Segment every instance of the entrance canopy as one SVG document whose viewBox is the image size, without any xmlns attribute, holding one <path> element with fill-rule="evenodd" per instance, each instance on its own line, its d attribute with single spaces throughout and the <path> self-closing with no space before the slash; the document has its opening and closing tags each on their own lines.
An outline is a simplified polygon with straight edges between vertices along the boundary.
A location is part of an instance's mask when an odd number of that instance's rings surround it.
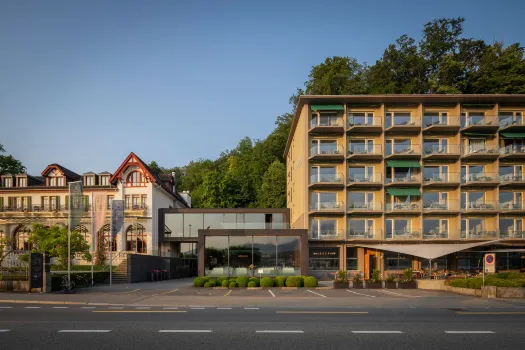
<svg viewBox="0 0 525 350">
<path fill-rule="evenodd" d="M 501 240 L 493 240 L 493 241 L 459 244 L 430 244 L 426 243 L 418 244 L 387 244 L 365 245 L 358 245 L 361 247 L 390 251 L 415 256 L 426 259 L 435 259 L 449 254 L 479 246 L 495 243 Z"/>
</svg>

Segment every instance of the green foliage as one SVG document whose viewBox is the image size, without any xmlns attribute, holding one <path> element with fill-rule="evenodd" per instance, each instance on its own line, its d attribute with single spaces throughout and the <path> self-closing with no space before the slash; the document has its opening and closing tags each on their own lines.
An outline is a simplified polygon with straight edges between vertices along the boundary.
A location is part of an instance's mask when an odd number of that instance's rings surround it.
<svg viewBox="0 0 525 350">
<path fill-rule="evenodd" d="M 504 272 L 485 276 L 485 286 L 508 287 L 525 287 L 525 277 L 523 274 L 510 272 Z M 474 278 L 459 279 L 455 279 L 447 282 L 448 285 L 455 287 L 477 289 L 481 289 L 482 285 L 482 277 L 472 277 Z"/>
<path fill-rule="evenodd" d="M 347 271 L 345 270 L 339 270 L 335 276 L 335 281 L 338 282 L 347 282 Z"/>
<path fill-rule="evenodd" d="M 381 282 L 381 274 L 380 270 L 376 269 L 374 269 L 371 275 L 371 277 L 369 281 L 373 283 L 377 283 Z"/>
<path fill-rule="evenodd" d="M 251 288 L 258 287 L 258 283 L 254 281 L 250 281 L 247 286 Z"/>
<path fill-rule="evenodd" d="M 304 278 L 304 286 L 310 288 L 314 288 L 318 286 L 318 282 L 316 278 L 312 276 L 309 276 Z"/>
<path fill-rule="evenodd" d="M 239 287 L 243 288 L 247 287 L 249 280 L 250 279 L 246 276 L 239 276 L 238 278 L 237 276 L 236 283 L 237 283 Z"/>
<path fill-rule="evenodd" d="M 216 280 L 218 286 L 222 285 L 222 283 L 223 281 L 229 279 L 226 277 L 217 277 Z"/>
<path fill-rule="evenodd" d="M 230 283 L 230 281 L 226 279 L 222 281 L 221 284 L 222 287 L 228 287 Z"/>
<path fill-rule="evenodd" d="M 12 155 L 1 155 L 6 152 L 0 143 L 0 175 L 8 174 L 13 175 L 21 174 L 26 172 L 26 169 L 19 160 L 15 159 Z"/>
<path fill-rule="evenodd" d="M 229 280 L 230 284 L 231 282 L 235 282 L 236 284 L 236 278 L 230 278 Z"/>
<path fill-rule="evenodd" d="M 236 282 L 230 282 L 229 284 L 229 288 L 237 288 L 238 286 Z"/>
<path fill-rule="evenodd" d="M 286 287 L 301 287 L 303 286 L 302 283 L 303 282 L 301 278 L 298 277 L 300 276 L 289 276 L 286 280 Z"/>
<path fill-rule="evenodd" d="M 413 273 L 412 269 L 408 268 L 403 271 L 404 278 L 405 279 L 401 282 L 408 283 L 412 282 L 414 278 L 413 277 Z"/>
<path fill-rule="evenodd" d="M 198 277 L 194 279 L 193 284 L 194 287 L 203 287 L 206 282 L 200 277 Z"/>
<path fill-rule="evenodd" d="M 287 277 L 283 276 L 277 276 L 275 279 L 275 285 L 278 287 L 284 287 L 286 284 Z"/>
<path fill-rule="evenodd" d="M 256 284 L 256 287 L 258 287 L 260 283 L 260 282 L 259 278 L 257 278 L 251 277 L 253 278 L 249 278 L 249 282 L 252 282 Z"/>
<path fill-rule="evenodd" d="M 387 278 L 384 280 L 387 282 L 391 282 L 391 283 L 395 282 L 395 275 L 393 274 L 388 274 Z"/>
<path fill-rule="evenodd" d="M 216 285 L 215 281 L 209 280 L 211 281 L 209 281 L 204 284 L 204 288 L 212 288 L 216 286 Z"/>
<path fill-rule="evenodd" d="M 353 282 L 357 283 L 362 282 L 362 275 L 360 273 L 356 273 L 353 277 Z"/>
<path fill-rule="evenodd" d="M 263 277 L 260 282 L 261 287 L 266 288 L 270 288 L 274 286 L 274 279 L 269 277 Z"/>
<path fill-rule="evenodd" d="M 201 276 L 203 277 L 199 277 L 205 282 L 206 282 L 210 281 L 211 277 L 207 276 Z"/>
<path fill-rule="evenodd" d="M 267 208 L 281 208 L 286 207 L 286 166 L 278 160 L 275 160 L 270 166 L 264 175 L 259 195 L 258 203 L 260 207 Z"/>
</svg>

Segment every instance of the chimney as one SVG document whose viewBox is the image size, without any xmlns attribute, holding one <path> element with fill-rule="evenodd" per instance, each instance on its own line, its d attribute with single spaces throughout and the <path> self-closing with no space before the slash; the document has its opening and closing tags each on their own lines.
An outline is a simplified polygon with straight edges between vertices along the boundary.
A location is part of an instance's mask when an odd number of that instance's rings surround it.
<svg viewBox="0 0 525 350">
<path fill-rule="evenodd" d="M 172 177 L 173 185 L 172 189 L 173 193 L 177 193 L 176 190 L 176 173 L 174 172 L 171 173 Z"/>
</svg>

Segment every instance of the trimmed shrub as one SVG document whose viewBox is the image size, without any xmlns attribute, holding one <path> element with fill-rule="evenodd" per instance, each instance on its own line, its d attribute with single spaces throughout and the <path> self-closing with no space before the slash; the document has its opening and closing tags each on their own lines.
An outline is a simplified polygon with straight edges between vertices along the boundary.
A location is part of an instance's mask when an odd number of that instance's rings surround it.
<svg viewBox="0 0 525 350">
<path fill-rule="evenodd" d="M 252 288 L 257 287 L 258 287 L 258 283 L 254 281 L 250 281 L 248 284 L 248 287 Z"/>
<path fill-rule="evenodd" d="M 247 286 L 249 282 L 249 278 L 246 276 L 239 276 L 238 278 L 237 276 L 236 282 L 239 287 L 243 288 L 247 287 Z"/>
<path fill-rule="evenodd" d="M 230 284 L 231 282 L 235 282 L 236 284 L 236 279 L 234 278 L 230 278 L 229 280 Z"/>
<path fill-rule="evenodd" d="M 286 280 L 286 286 L 289 287 L 301 287 L 301 279 L 297 276 L 289 276 Z"/>
<path fill-rule="evenodd" d="M 304 287 L 304 278 L 307 276 L 297 276 L 298 279 L 300 283 L 299 287 Z"/>
<path fill-rule="evenodd" d="M 312 276 L 309 276 L 304 278 L 304 286 L 309 288 L 313 288 L 318 286 L 318 282 L 316 278 Z"/>
<path fill-rule="evenodd" d="M 193 283 L 194 287 L 203 287 L 203 286 L 205 282 L 202 278 L 198 277 L 194 279 Z"/>
<path fill-rule="evenodd" d="M 273 279 L 269 277 L 263 277 L 260 283 L 261 287 L 266 288 L 270 288 L 274 286 L 274 279 Z"/>
<path fill-rule="evenodd" d="M 221 284 L 223 288 L 224 287 L 228 287 L 230 283 L 229 280 L 225 279 L 226 280 L 223 280 Z"/>
<path fill-rule="evenodd" d="M 253 282 L 257 285 L 255 286 L 258 287 L 260 286 L 260 282 L 259 278 L 251 278 L 250 277 L 249 282 Z"/>
<path fill-rule="evenodd" d="M 287 277 L 283 276 L 279 276 L 275 278 L 275 285 L 278 287 L 284 287 L 286 284 Z"/>
<path fill-rule="evenodd" d="M 237 283 L 235 282 L 230 282 L 229 284 L 229 288 L 236 288 L 237 287 Z"/>
<path fill-rule="evenodd" d="M 216 286 L 216 282 L 214 281 L 209 281 L 204 284 L 204 288 L 212 288 Z"/>
<path fill-rule="evenodd" d="M 204 282 L 205 283 L 209 281 L 210 281 L 211 278 L 208 276 L 204 276 L 200 277 Z"/>
<path fill-rule="evenodd" d="M 217 277 L 216 280 L 218 285 L 222 285 L 222 283 L 223 281 L 229 279 L 226 277 Z"/>
</svg>

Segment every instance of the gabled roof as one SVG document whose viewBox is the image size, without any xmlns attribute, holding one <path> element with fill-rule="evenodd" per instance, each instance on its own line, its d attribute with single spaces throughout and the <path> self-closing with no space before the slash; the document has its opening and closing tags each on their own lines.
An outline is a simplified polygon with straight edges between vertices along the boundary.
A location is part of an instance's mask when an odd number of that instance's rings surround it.
<svg viewBox="0 0 525 350">
<path fill-rule="evenodd" d="M 95 175 L 97 174 L 91 171 L 90 171 L 83 174 L 84 175 Z"/>
<path fill-rule="evenodd" d="M 66 177 L 67 179 L 77 181 L 81 179 L 80 175 L 56 163 L 55 163 L 48 165 L 46 169 L 42 172 L 41 176 L 46 176 L 49 172 L 51 170 L 55 168 L 62 172 Z"/>
</svg>

